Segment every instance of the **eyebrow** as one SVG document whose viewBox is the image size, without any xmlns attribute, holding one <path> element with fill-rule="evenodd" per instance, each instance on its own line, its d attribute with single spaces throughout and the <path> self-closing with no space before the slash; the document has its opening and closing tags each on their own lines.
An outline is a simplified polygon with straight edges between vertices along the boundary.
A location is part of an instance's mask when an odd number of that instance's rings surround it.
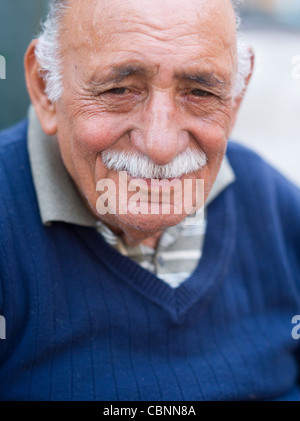
<svg viewBox="0 0 300 421">
<path fill-rule="evenodd" d="M 98 78 L 97 76 L 92 79 L 91 81 L 93 85 L 99 86 L 104 85 L 108 83 L 118 83 L 123 81 L 124 79 L 133 75 L 140 74 L 144 74 L 147 72 L 142 67 L 129 65 L 125 65 L 123 66 L 113 67 L 109 74 L 103 77 Z"/>
<path fill-rule="evenodd" d="M 177 79 L 186 80 L 194 82 L 196 82 L 201 85 L 206 86 L 209 88 L 218 88 L 223 89 L 231 85 L 231 82 L 222 80 L 220 80 L 212 73 L 190 73 L 182 72 L 184 73 L 177 74 L 176 77 Z"/>
<path fill-rule="evenodd" d="M 148 73 L 146 69 L 141 66 L 129 65 L 120 65 L 112 68 L 110 72 L 106 76 L 100 77 L 96 76 L 92 78 L 91 83 L 96 86 L 101 86 L 110 83 L 119 83 L 128 77 L 138 74 L 139 75 L 144 75 Z M 175 78 L 179 80 L 186 80 L 198 83 L 200 85 L 205 86 L 209 88 L 216 88 L 223 91 L 226 87 L 230 87 L 231 83 L 230 81 L 220 80 L 212 73 L 207 72 L 191 73 L 185 72 L 175 73 Z"/>
</svg>

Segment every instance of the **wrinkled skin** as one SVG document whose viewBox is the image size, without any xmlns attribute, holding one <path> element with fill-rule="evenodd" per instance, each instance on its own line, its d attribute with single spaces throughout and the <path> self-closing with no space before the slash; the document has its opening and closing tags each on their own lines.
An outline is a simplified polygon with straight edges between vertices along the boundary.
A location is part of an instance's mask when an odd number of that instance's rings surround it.
<svg viewBox="0 0 300 421">
<path fill-rule="evenodd" d="M 241 99 L 233 98 L 234 84 L 237 64 L 235 18 L 230 0 L 128 0 L 102 0 L 90 2 L 75 0 L 63 19 L 61 38 L 61 49 L 63 60 L 63 95 L 55 104 L 51 104 L 43 93 L 43 82 L 37 72 L 38 66 L 34 57 L 34 40 L 27 53 L 26 68 L 28 89 L 43 129 L 48 134 L 56 134 L 64 163 L 75 183 L 88 209 L 99 219 L 96 204 L 99 194 L 96 190 L 97 181 L 106 178 L 114 180 L 118 186 L 118 173 L 107 169 L 102 162 L 100 152 L 108 148 L 130 152 L 139 151 L 146 155 L 159 165 L 167 164 L 177 155 L 189 146 L 206 153 L 208 161 L 204 168 L 183 178 L 204 179 L 206 198 L 214 182 L 220 167 Z M 144 243 L 154 247 L 164 228 L 179 223 L 186 215 L 108 215 L 100 217 L 113 230 L 123 236 L 128 244 Z"/>
</svg>

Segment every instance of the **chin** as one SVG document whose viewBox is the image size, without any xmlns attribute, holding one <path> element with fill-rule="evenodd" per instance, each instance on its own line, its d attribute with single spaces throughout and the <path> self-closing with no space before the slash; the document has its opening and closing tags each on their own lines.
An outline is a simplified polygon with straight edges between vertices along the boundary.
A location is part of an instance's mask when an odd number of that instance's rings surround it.
<svg viewBox="0 0 300 421">
<path fill-rule="evenodd" d="M 152 214 L 136 214 L 136 215 L 128 213 L 127 215 L 116 215 L 119 222 L 124 228 L 127 227 L 138 231 L 149 232 L 155 232 L 163 230 L 170 226 L 174 226 L 178 224 L 184 220 L 187 215 L 186 214 L 182 215 L 172 214 L 167 215 L 161 214 L 156 215 Z"/>
</svg>

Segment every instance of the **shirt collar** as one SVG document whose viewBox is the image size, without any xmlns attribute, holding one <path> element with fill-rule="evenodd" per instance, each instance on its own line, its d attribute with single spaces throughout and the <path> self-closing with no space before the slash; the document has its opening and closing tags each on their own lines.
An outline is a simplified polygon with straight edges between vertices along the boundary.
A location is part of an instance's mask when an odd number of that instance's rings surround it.
<svg viewBox="0 0 300 421">
<path fill-rule="evenodd" d="M 57 141 L 55 136 L 49 136 L 44 133 L 42 129 L 32 104 L 29 109 L 28 116 L 29 121 L 28 128 L 28 144 L 29 158 L 41 217 L 43 224 L 49 224 L 55 221 L 63 222 L 92 227 L 97 227 L 97 219 L 90 214 L 83 202 L 74 183 L 68 173 L 63 163 L 60 153 Z M 228 186 L 235 181 L 235 175 L 226 156 L 225 156 L 215 182 L 207 200 L 206 205 L 210 203 Z"/>
</svg>

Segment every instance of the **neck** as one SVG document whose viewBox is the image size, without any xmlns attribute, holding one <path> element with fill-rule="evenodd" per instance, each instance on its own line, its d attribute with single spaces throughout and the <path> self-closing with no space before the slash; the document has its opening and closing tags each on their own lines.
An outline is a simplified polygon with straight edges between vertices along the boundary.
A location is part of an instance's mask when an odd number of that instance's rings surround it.
<svg viewBox="0 0 300 421">
<path fill-rule="evenodd" d="M 146 237 L 144 235 L 148 233 L 141 233 L 144 234 L 140 236 L 136 235 L 132 235 L 127 233 L 123 233 L 122 237 L 124 242 L 129 246 L 133 246 L 141 244 L 145 245 L 154 249 L 156 249 L 157 246 L 160 238 L 163 232 L 164 231 L 160 231 L 153 234 L 151 234 Z"/>
<path fill-rule="evenodd" d="M 104 222 L 111 231 L 117 235 L 121 237 L 125 244 L 131 247 L 141 244 L 145 245 L 154 249 L 157 247 L 160 238 L 163 232 L 163 230 L 158 231 L 154 232 L 150 232 L 139 230 L 132 228 L 131 229 L 127 227 L 124 229 L 108 224 Z"/>
</svg>

